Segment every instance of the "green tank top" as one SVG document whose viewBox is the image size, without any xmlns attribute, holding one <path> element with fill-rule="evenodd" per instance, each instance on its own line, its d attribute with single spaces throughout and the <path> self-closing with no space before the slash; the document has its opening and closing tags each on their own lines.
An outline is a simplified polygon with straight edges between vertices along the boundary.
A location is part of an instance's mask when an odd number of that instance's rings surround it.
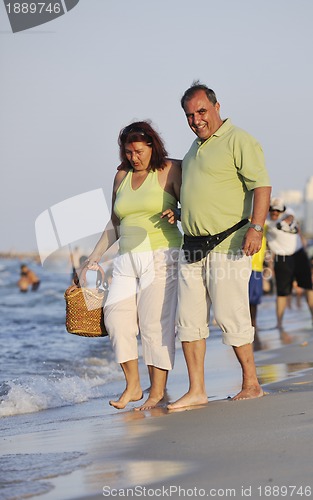
<svg viewBox="0 0 313 500">
<path fill-rule="evenodd" d="M 164 210 L 168 208 L 174 209 L 177 205 L 176 199 L 170 194 L 164 191 L 160 185 L 158 179 L 158 171 L 151 170 L 141 186 L 135 190 L 132 187 L 131 183 L 133 172 L 129 171 L 118 188 L 114 208 L 114 212 L 120 220 L 120 253 L 133 252 L 139 252 L 164 248 L 181 247 L 182 236 L 176 224 L 169 224 L 167 218 L 161 219 L 161 215 Z"/>
</svg>

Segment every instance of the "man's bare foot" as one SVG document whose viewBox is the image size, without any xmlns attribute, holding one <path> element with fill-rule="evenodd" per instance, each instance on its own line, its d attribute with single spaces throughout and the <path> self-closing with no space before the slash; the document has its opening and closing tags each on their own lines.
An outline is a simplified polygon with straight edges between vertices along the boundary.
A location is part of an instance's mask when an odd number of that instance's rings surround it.
<svg viewBox="0 0 313 500">
<path fill-rule="evenodd" d="M 193 394 L 189 392 L 187 392 L 187 393 L 175 402 L 168 405 L 167 406 L 168 409 L 171 410 L 177 409 L 189 406 L 194 406 L 198 405 L 207 404 L 208 402 L 208 398 L 206 394 L 205 393 L 201 394 Z"/>
<path fill-rule="evenodd" d="M 141 388 L 138 389 L 134 391 L 130 391 L 130 390 L 126 388 L 122 395 L 120 397 L 117 401 L 109 400 L 109 404 L 117 409 L 121 409 L 125 408 L 128 403 L 131 402 L 138 401 L 143 398 L 143 394 Z"/>
<path fill-rule="evenodd" d="M 232 398 L 232 400 L 242 400 L 258 398 L 263 396 L 264 392 L 262 388 L 258 385 L 253 385 L 242 389 L 237 395 Z"/>
<path fill-rule="evenodd" d="M 140 406 L 133 409 L 136 411 L 140 411 L 149 410 L 156 407 L 158 404 L 163 398 L 163 396 L 159 398 L 154 398 L 149 396 L 148 399 Z"/>
</svg>

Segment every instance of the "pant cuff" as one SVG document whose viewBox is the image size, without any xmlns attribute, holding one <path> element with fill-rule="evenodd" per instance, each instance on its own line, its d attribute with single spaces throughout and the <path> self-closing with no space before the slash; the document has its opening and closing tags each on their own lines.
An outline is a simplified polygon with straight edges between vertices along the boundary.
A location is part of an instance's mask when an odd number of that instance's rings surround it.
<svg viewBox="0 0 313 500">
<path fill-rule="evenodd" d="M 178 337 L 181 342 L 185 341 L 189 342 L 193 341 L 207 338 L 209 335 L 209 330 L 208 326 L 207 326 L 200 328 L 190 327 L 186 327 L 178 326 L 177 329 Z"/>
<path fill-rule="evenodd" d="M 253 342 L 254 338 L 254 327 L 249 328 L 251 329 L 244 331 L 246 332 L 235 333 L 223 332 L 222 335 L 222 340 L 225 345 L 233 346 L 236 347 L 240 347 L 247 344 L 251 344 Z"/>
</svg>

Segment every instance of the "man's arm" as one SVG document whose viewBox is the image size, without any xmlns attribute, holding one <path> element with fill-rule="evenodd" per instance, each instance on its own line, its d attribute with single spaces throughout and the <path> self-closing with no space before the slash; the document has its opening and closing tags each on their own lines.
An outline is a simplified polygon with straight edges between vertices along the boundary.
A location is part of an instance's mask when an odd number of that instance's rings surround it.
<svg viewBox="0 0 313 500">
<path fill-rule="evenodd" d="M 259 187 L 254 189 L 253 210 L 251 219 L 251 223 L 259 225 L 263 227 L 269 210 L 271 191 L 271 186 L 266 186 L 264 187 Z M 262 243 L 262 237 L 263 233 L 259 232 L 252 228 L 249 228 L 246 233 L 245 237 L 243 241 L 243 252 L 247 255 L 253 255 L 259 251 L 261 247 Z"/>
</svg>

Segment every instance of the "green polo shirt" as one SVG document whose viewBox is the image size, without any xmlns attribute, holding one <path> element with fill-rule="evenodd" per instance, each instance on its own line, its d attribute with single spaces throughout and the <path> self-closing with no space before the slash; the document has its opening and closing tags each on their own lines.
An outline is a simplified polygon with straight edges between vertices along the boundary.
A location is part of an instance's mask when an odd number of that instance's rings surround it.
<svg viewBox="0 0 313 500">
<path fill-rule="evenodd" d="M 261 146 L 250 134 L 232 125 L 230 119 L 226 119 L 218 130 L 204 142 L 199 139 L 195 140 L 183 160 L 182 167 L 182 182 L 181 195 L 182 217 L 182 228 L 185 234 L 193 236 L 216 234 L 232 226 L 241 220 L 251 216 L 253 195 L 254 188 L 271 185 L 265 165 L 263 152 Z M 234 233 L 217 246 L 214 251 L 223 253 L 236 252 L 241 248 L 243 238 L 248 226 L 244 227 Z"/>
</svg>

